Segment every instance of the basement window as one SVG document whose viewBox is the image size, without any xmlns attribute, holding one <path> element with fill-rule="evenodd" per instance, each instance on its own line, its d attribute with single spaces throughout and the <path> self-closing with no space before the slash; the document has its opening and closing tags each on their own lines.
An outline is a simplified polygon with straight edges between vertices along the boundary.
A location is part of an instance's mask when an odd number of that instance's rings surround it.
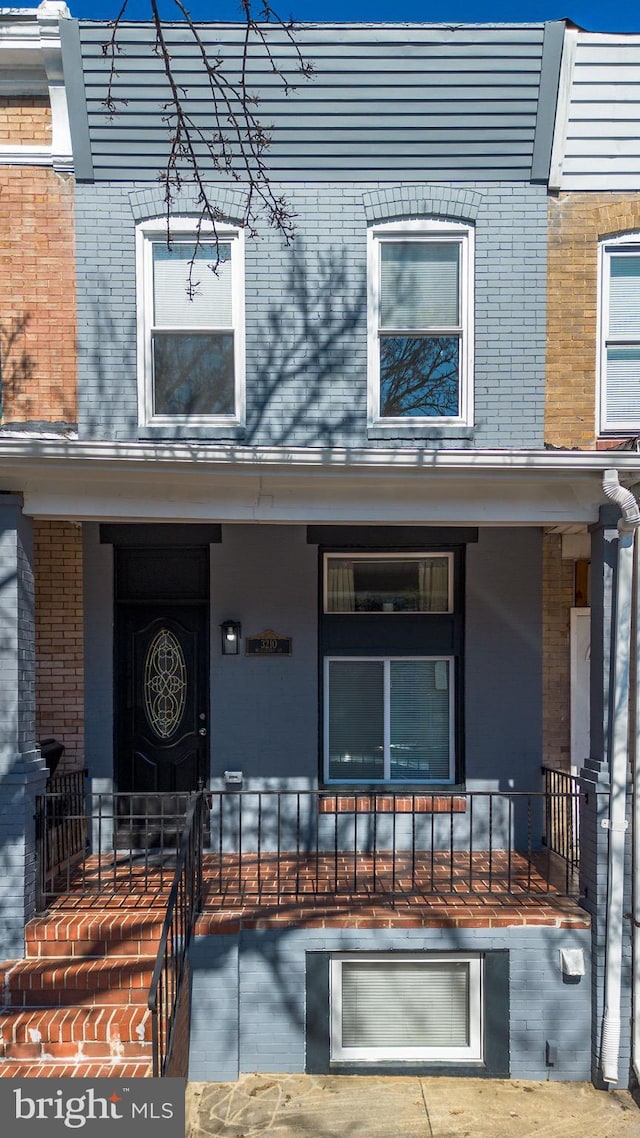
<svg viewBox="0 0 640 1138">
<path fill-rule="evenodd" d="M 429 1061 L 453 1063 L 483 1060 L 483 1021 L 482 1010 L 483 961 L 479 954 L 444 954 L 415 955 L 387 953 L 374 955 L 334 954 L 330 963 L 330 1056 L 334 1062 Z"/>
</svg>

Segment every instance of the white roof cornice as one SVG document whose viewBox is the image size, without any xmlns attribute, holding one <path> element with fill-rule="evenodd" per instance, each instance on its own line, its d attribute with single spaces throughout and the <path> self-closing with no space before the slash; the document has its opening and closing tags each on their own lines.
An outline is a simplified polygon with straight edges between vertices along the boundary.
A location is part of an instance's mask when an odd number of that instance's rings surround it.
<svg viewBox="0 0 640 1138">
<path fill-rule="evenodd" d="M 560 527 L 595 523 L 605 499 L 602 490 L 602 472 L 613 467 L 628 486 L 640 482 L 640 454 L 628 452 L 433 451 L 404 448 L 390 449 L 290 448 L 170 443 L 86 442 L 0 437 L 0 490 L 23 495 L 25 512 L 32 516 L 75 520 L 264 522 L 281 523 L 530 525 Z"/>
<path fill-rule="evenodd" d="M 287 469 L 308 468 L 359 470 L 384 469 L 462 471 L 483 470 L 489 472 L 594 472 L 615 469 L 640 477 L 640 452 L 626 451 L 511 449 L 432 449 L 412 447 L 282 447 L 182 441 L 143 442 L 127 441 L 82 441 L 54 438 L 38 438 L 0 434 L 0 468 L 5 462 L 68 463 L 79 464 L 90 461 L 108 467 L 124 464 L 156 463 L 160 466 L 237 468 L 278 467 Z"/>
<path fill-rule="evenodd" d="M 12 147 L 17 164 L 51 165 L 60 172 L 70 172 L 73 168 L 67 101 L 64 81 L 60 32 L 60 20 L 70 18 L 69 8 L 62 0 L 44 0 L 36 10 L 14 9 L 0 9 L 0 96 L 48 96 L 52 113 L 52 138 L 50 147 Z M 11 159 L 5 154 L 0 160 L 4 164 Z"/>
</svg>

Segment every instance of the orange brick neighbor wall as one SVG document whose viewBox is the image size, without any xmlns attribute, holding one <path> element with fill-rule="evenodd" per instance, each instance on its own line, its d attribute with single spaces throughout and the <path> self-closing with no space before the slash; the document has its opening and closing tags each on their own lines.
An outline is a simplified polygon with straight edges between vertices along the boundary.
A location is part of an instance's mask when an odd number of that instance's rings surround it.
<svg viewBox="0 0 640 1138">
<path fill-rule="evenodd" d="M 48 99 L 44 97 L 0 97 L 0 143 L 22 145 L 50 145 L 52 136 L 52 116 Z"/>
<path fill-rule="evenodd" d="M 35 561 L 36 663 L 36 716 L 38 739 L 56 736 L 65 746 L 65 753 L 57 772 L 84 767 L 84 677 L 82 550 L 82 528 L 68 522 L 52 521 L 36 521 L 34 529 Z"/>
<path fill-rule="evenodd" d="M 73 217 L 73 179 L 43 166 L 0 166 L 0 348 L 2 368 L 2 423 L 38 421 L 75 423 L 77 419 L 76 398 L 76 328 Z M 48 107 L 36 99 L 15 100 L 5 99 L 0 100 L 0 141 L 32 145 L 50 141 Z"/>
<path fill-rule="evenodd" d="M 640 231 L 640 193 L 611 194 L 599 193 L 568 193 L 549 198 L 548 296 L 547 301 L 547 376 L 545 419 L 545 442 L 553 446 L 591 450 L 596 444 L 596 348 L 598 243 L 603 238 Z"/>
<path fill-rule="evenodd" d="M 554 534 L 544 536 L 543 551 L 543 764 L 568 771 L 570 764 L 570 611 L 574 603 L 574 584 L 575 562 L 561 558 L 561 536 Z"/>
</svg>

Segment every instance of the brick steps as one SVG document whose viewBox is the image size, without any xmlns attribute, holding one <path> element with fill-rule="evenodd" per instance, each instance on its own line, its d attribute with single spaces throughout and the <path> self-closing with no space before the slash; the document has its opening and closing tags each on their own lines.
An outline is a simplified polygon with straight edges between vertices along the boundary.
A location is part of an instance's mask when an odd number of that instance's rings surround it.
<svg viewBox="0 0 640 1138">
<path fill-rule="evenodd" d="M 111 1063 L 107 1061 L 82 1062 L 76 1063 L 65 1062 L 55 1063 L 38 1061 L 30 1062 L 0 1061 L 0 1078 L 7 1077 L 11 1078 L 46 1077 L 62 1078 L 75 1077 L 88 1079 L 93 1078 L 117 1078 L 122 1079 L 151 1077 L 151 1067 L 149 1063 L 133 1062 Z"/>
<path fill-rule="evenodd" d="M 59 915 L 34 919 L 27 925 L 26 934 L 27 956 L 40 958 L 47 956 L 111 957 L 154 956 L 161 933 L 164 917 L 164 912 L 153 911 L 149 913 L 103 913 L 96 915 Z"/>
<path fill-rule="evenodd" d="M 99 1007 L 79 1007 L 54 1010 L 46 1009 L 23 1011 L 14 1008 L 0 1013 L 0 1058 L 25 1060 L 46 1059 L 83 1059 L 99 1057 L 145 1059 L 150 1057 L 151 1031 L 150 1015 L 146 1006 L 129 1005 L 123 1008 Z"/>
<path fill-rule="evenodd" d="M 65 1007 L 71 1005 L 101 1005 L 145 1003 L 153 969 L 153 958 L 130 958 L 125 961 L 71 957 L 38 959 L 31 958 L 14 963 L 4 974 L 5 1002 L 12 1007 Z"/>
<path fill-rule="evenodd" d="M 29 1077 L 50 1075 L 58 1077 L 148 1077 L 151 1073 L 151 1017 L 147 1007 L 147 995 L 165 913 L 155 910 L 140 914 L 134 910 L 115 912 L 106 910 L 89 913 L 54 913 L 30 922 L 26 930 L 26 959 L 4 962 L 0 974 L 4 995 L 0 1016 L 0 1077 Z"/>
</svg>

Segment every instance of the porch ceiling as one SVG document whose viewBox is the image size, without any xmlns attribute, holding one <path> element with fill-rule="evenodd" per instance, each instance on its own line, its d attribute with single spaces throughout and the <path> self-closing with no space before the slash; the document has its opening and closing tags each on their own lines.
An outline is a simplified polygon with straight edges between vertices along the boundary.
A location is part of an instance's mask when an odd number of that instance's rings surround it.
<svg viewBox="0 0 640 1138">
<path fill-rule="evenodd" d="M 626 485 L 640 481 L 640 456 L 630 452 L 469 451 L 411 449 L 263 448 L 230 445 L 115 443 L 11 439 L 0 440 L 0 490 L 23 494 L 25 512 L 31 516 L 83 520 L 183 522 L 196 521 L 298 523 L 327 522 L 337 523 L 535 525 L 555 526 L 594 523 L 605 500 L 600 483 L 605 469 L 617 469 Z"/>
</svg>

